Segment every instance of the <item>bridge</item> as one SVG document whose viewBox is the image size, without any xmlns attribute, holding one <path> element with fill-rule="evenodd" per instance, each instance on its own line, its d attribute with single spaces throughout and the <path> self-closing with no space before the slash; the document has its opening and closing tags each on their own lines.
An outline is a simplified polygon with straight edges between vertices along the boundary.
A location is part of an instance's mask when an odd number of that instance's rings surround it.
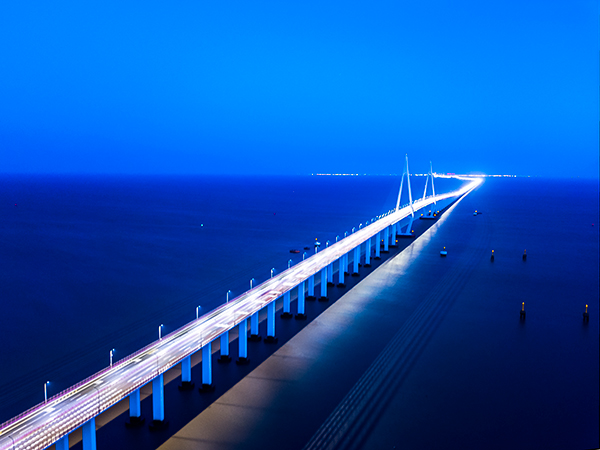
<svg viewBox="0 0 600 450">
<path fill-rule="evenodd" d="M 43 449 L 55 443 L 57 450 L 69 449 L 68 435 L 82 426 L 83 450 L 96 450 L 95 417 L 128 396 L 130 419 L 133 423 L 141 417 L 140 387 L 152 382 L 153 426 L 159 427 L 164 421 L 164 372 L 180 363 L 182 386 L 192 386 L 191 371 L 191 355 L 202 350 L 202 389 L 210 390 L 212 386 L 211 343 L 219 338 L 221 358 L 229 358 L 229 332 L 238 326 L 238 363 L 244 363 L 248 357 L 248 330 L 251 338 L 258 336 L 259 312 L 266 307 L 267 341 L 275 341 L 275 301 L 283 296 L 283 314 L 291 315 L 291 291 L 297 290 L 297 318 L 303 318 L 306 295 L 315 297 L 315 277 L 320 277 L 320 298 L 326 300 L 328 284 L 332 279 L 334 261 L 339 264 L 338 282 L 343 285 L 345 268 L 349 268 L 349 255 L 353 253 L 351 274 L 359 276 L 359 261 L 364 254 L 365 265 L 370 264 L 374 246 L 376 259 L 380 256 L 382 240 L 385 252 L 399 232 L 399 221 L 410 218 L 405 234 L 409 233 L 416 212 L 445 199 L 466 195 L 482 182 L 482 178 L 458 176 L 452 177 L 468 182 L 458 190 L 443 194 L 426 196 L 427 184 L 422 199 L 412 201 L 407 158 L 396 208 L 372 220 L 349 235 L 300 262 L 205 315 L 147 346 L 1 425 L 0 430 L 0 450 Z M 400 197 L 405 176 L 409 194 L 409 203 L 400 208 Z M 433 189 L 434 174 L 431 169 L 428 174 Z M 424 219 L 435 214 L 433 209 L 423 214 Z"/>
</svg>

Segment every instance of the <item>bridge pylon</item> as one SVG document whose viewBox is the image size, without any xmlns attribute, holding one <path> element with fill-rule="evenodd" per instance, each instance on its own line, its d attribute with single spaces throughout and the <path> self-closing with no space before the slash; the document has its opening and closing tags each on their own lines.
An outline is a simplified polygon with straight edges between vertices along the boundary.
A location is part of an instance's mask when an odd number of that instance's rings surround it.
<svg viewBox="0 0 600 450">
<path fill-rule="evenodd" d="M 408 162 L 408 157 L 406 154 L 405 159 L 405 167 L 402 175 L 399 193 L 397 198 L 396 211 L 400 210 L 400 204 L 404 181 L 405 176 L 407 181 L 407 186 L 409 198 L 409 204 L 411 208 L 411 214 L 408 225 L 405 232 L 403 234 L 400 230 L 398 233 L 399 236 L 412 236 L 411 230 L 415 214 L 413 204 L 412 194 L 411 190 L 410 181 L 410 176 Z M 393 242 L 395 239 L 395 235 L 392 238 Z"/>
<path fill-rule="evenodd" d="M 439 211 L 436 208 L 438 203 L 434 200 L 433 204 L 429 206 L 429 210 L 423 214 L 421 214 L 420 219 L 436 219 Z M 429 180 L 431 179 L 431 185 L 432 195 L 435 199 L 434 175 L 433 177 L 432 164 L 430 160 L 430 168 L 429 172 L 426 177 L 426 181 L 423 193 L 423 199 L 425 199 Z"/>
</svg>

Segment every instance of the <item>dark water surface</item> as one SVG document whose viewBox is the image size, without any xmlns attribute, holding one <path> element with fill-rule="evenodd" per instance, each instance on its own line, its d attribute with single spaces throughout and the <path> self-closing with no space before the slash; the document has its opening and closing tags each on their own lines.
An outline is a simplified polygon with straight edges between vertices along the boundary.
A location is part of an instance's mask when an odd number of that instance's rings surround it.
<svg viewBox="0 0 600 450">
<path fill-rule="evenodd" d="M 4 176 L 0 181 L 0 284 L 2 344 L 0 351 L 0 423 L 43 400 L 43 384 L 50 379 L 49 395 L 55 394 L 108 365 L 110 349 L 115 348 L 115 360 L 125 357 L 157 338 L 159 324 L 164 324 L 163 335 L 194 319 L 196 306 L 202 305 L 202 315 L 225 301 L 228 289 L 234 298 L 248 289 L 251 277 L 259 283 L 268 278 L 271 269 L 284 270 L 289 259 L 297 263 L 303 254 L 290 254 L 288 250 L 312 247 L 315 237 L 324 243 L 395 206 L 399 183 L 399 177 L 112 177 Z M 436 182 L 437 191 L 456 189 L 462 182 L 442 179 Z M 413 177 L 414 190 L 422 194 L 424 178 Z"/>
<path fill-rule="evenodd" d="M 399 179 L 390 177 L 306 178 L 255 179 L 189 178 L 40 179 L 8 178 L 0 184 L 2 329 L 5 335 L 1 351 L 0 400 L 2 421 L 43 399 L 43 384 L 48 378 L 57 392 L 108 364 L 109 348 L 114 348 L 120 358 L 157 338 L 157 326 L 164 322 L 166 333 L 195 317 L 195 305 L 202 304 L 205 312 L 223 302 L 228 288 L 237 296 L 249 286 L 248 279 L 265 280 L 273 266 L 279 271 L 302 256 L 289 254 L 289 249 L 309 246 L 316 236 L 323 242 L 394 206 Z M 598 183 L 580 180 L 512 179 L 490 179 L 458 205 L 409 269 L 406 279 L 389 287 L 383 297 L 397 296 L 407 313 L 418 305 L 421 286 L 432 286 L 447 273 L 438 246 L 447 245 L 450 259 L 471 247 L 478 251 L 468 260 L 473 264 L 441 320 L 433 321 L 426 347 L 402 374 L 401 387 L 390 391 L 390 398 L 361 444 L 364 448 L 391 448 L 401 442 L 405 448 L 537 448 L 583 448 L 598 435 L 598 255 Z M 526 301 L 526 323 L 518 321 L 520 302 Z M 584 304 L 590 304 L 590 324 L 582 324 Z M 439 180 L 438 190 L 454 188 L 453 181 Z M 469 212 L 476 208 L 484 213 L 476 218 Z M 490 249 L 495 249 L 495 262 L 489 263 Z M 478 220 L 477 236 L 469 225 Z M 521 257 L 525 248 L 529 256 L 525 263 Z"/>
</svg>

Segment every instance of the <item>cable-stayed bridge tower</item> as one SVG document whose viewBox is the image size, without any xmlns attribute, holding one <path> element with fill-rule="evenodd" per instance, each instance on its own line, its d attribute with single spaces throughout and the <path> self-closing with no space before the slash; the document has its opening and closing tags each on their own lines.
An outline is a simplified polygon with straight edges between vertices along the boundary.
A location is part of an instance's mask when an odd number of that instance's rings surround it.
<svg viewBox="0 0 600 450">
<path fill-rule="evenodd" d="M 429 205 L 430 209 L 426 212 L 420 216 L 420 219 L 436 219 L 438 211 L 436 210 L 437 203 L 435 199 L 435 194 L 434 179 L 432 168 L 432 164 L 430 160 L 430 168 L 429 172 L 426 177 L 425 187 L 424 188 L 422 200 L 426 198 L 427 189 L 429 180 L 430 178 L 431 180 L 432 197 L 434 198 L 434 201 L 432 205 Z"/>
</svg>

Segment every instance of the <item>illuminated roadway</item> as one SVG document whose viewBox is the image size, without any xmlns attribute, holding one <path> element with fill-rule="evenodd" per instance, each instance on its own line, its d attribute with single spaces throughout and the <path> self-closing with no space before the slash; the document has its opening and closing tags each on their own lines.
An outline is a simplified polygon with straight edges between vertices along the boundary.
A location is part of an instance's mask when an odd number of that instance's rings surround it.
<svg viewBox="0 0 600 450">
<path fill-rule="evenodd" d="M 0 430 L 0 450 L 19 449 L 44 449 L 71 432 L 183 360 L 267 305 L 341 257 L 388 227 L 409 216 L 414 212 L 436 202 L 468 193 L 482 182 L 482 178 L 452 177 L 469 182 L 459 190 L 414 201 L 413 206 L 409 205 L 388 214 L 323 250 L 188 324 L 100 372 L 49 399 L 47 403 L 40 404 L 3 424 Z"/>
</svg>

